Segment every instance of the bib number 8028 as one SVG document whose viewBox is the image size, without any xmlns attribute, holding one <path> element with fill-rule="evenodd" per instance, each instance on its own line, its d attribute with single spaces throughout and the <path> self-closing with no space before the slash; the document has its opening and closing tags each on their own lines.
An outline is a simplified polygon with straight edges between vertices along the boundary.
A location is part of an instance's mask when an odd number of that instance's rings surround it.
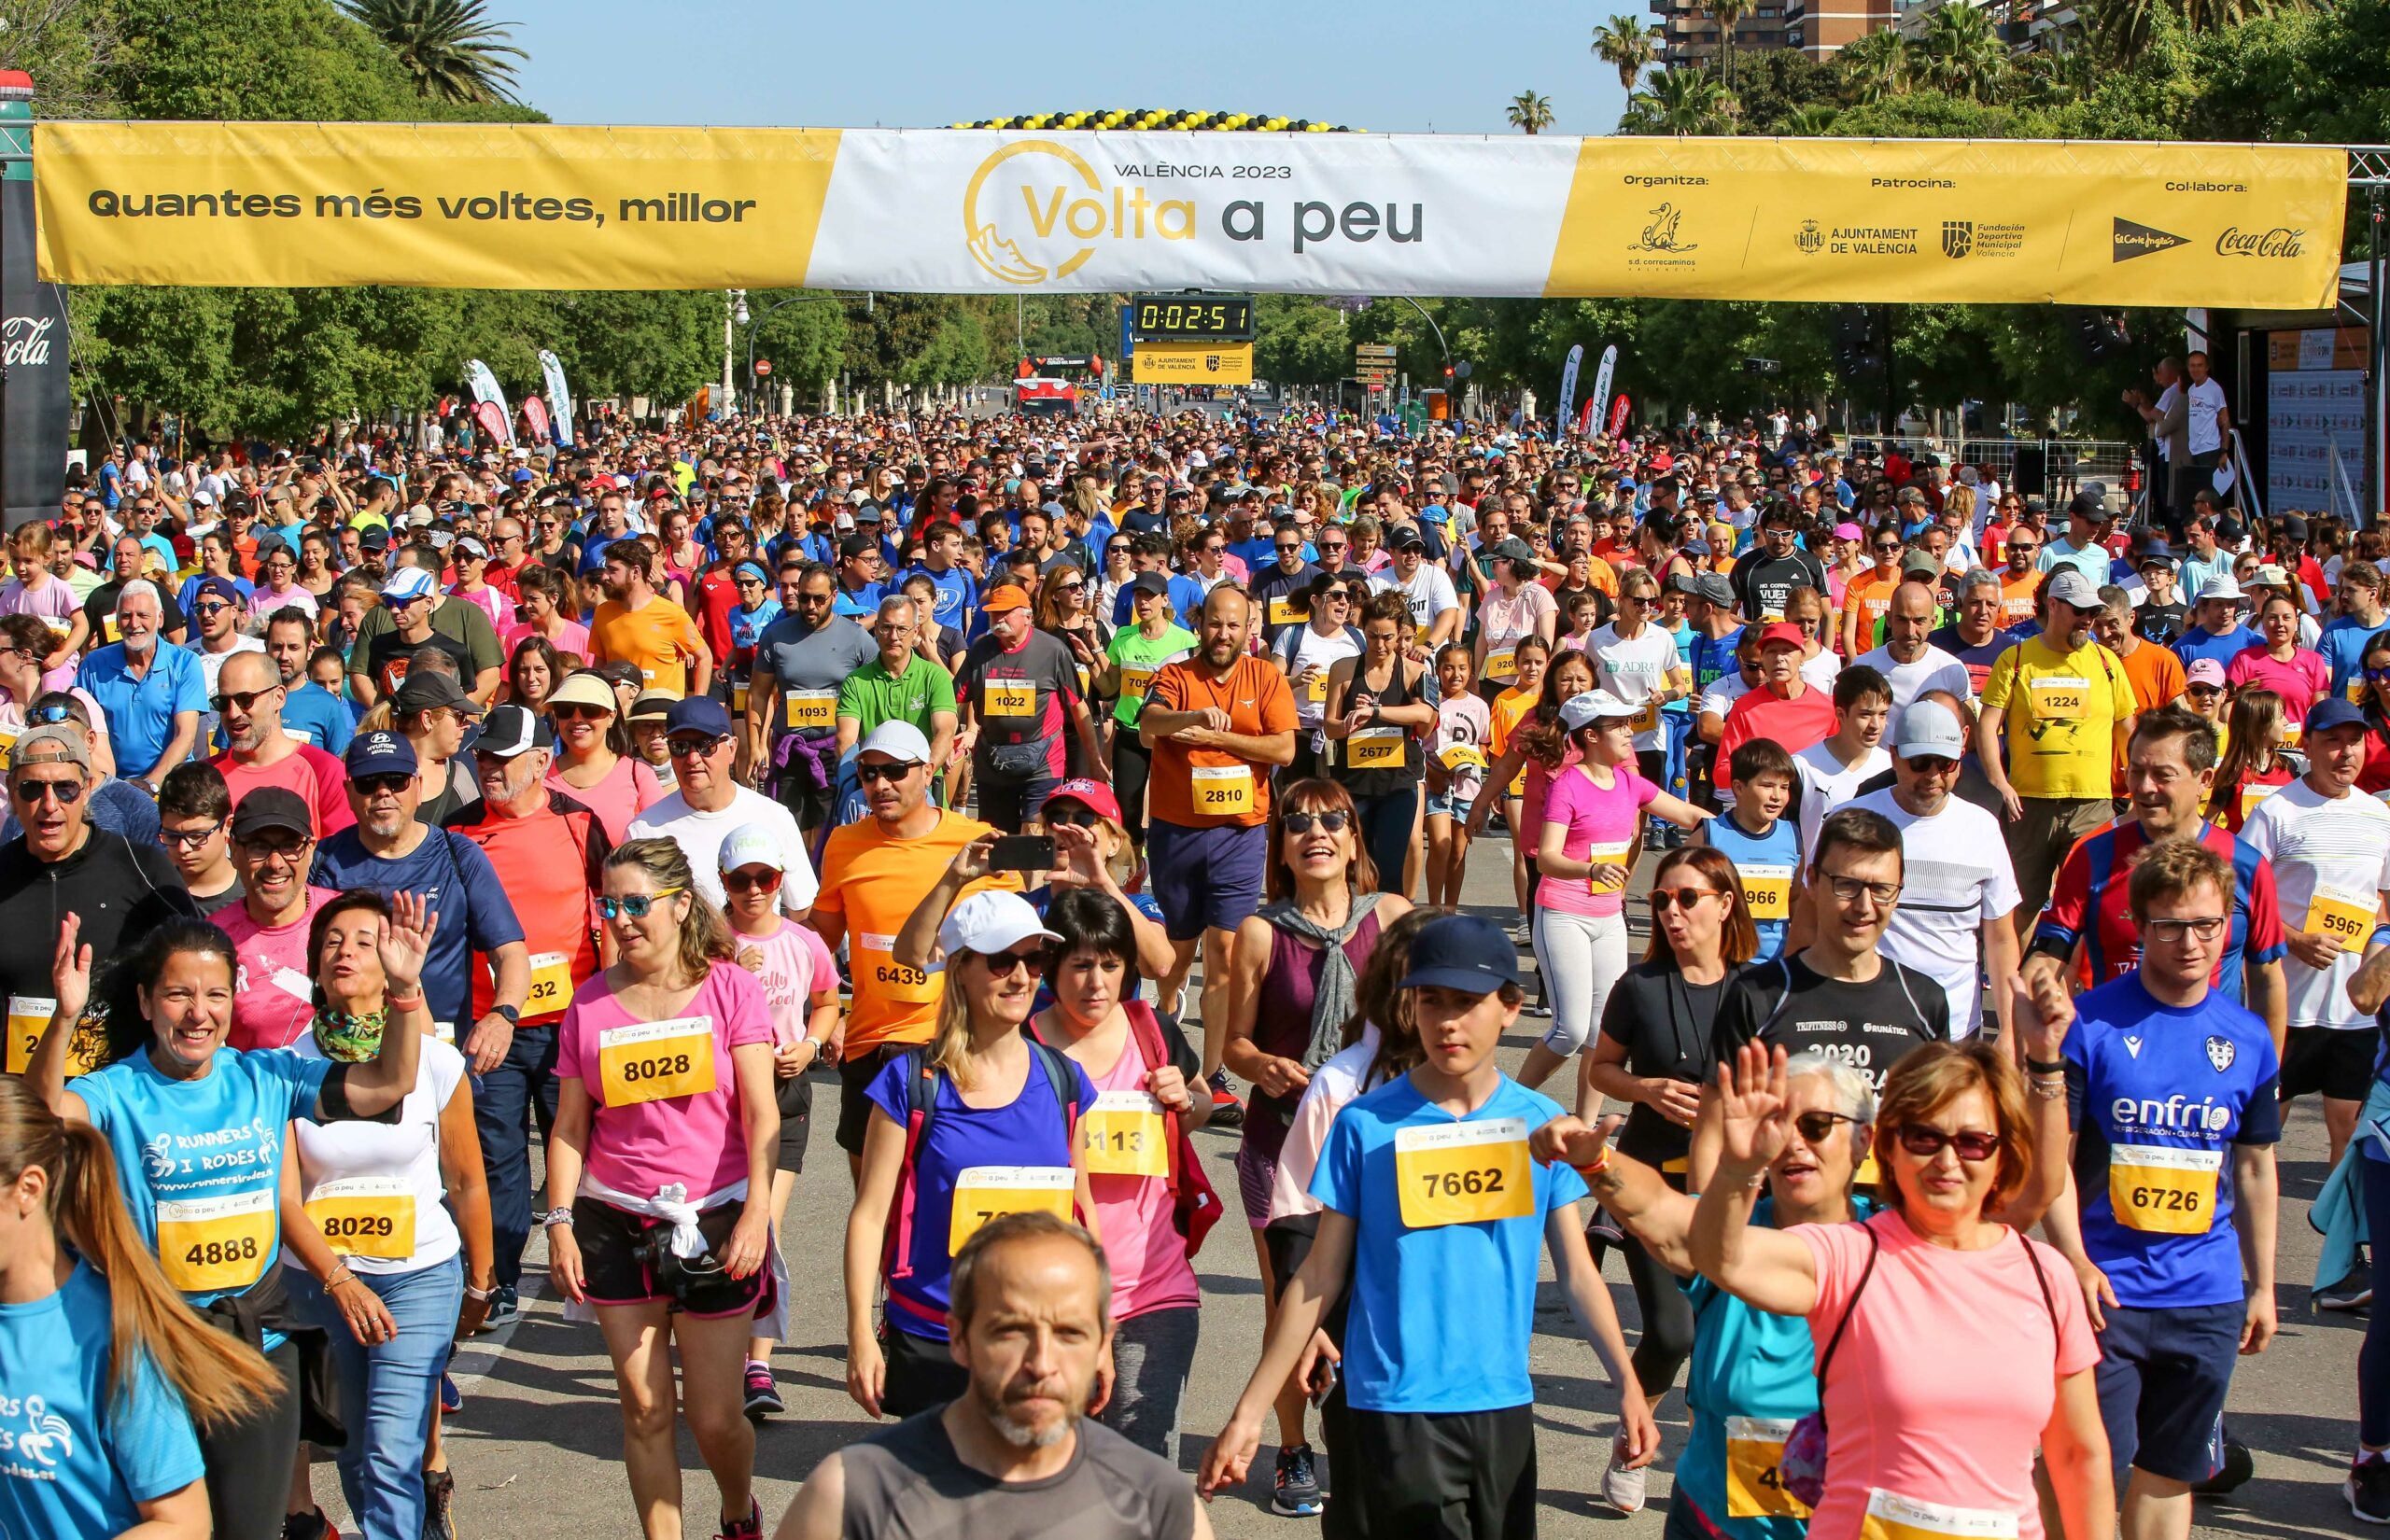
<svg viewBox="0 0 2390 1540">
<path fill-rule="evenodd" d="M 682 1054 L 647 1059 L 636 1059 L 626 1062 L 623 1068 L 623 1079 L 626 1084 L 688 1072 L 691 1067 L 690 1056 Z"/>
</svg>

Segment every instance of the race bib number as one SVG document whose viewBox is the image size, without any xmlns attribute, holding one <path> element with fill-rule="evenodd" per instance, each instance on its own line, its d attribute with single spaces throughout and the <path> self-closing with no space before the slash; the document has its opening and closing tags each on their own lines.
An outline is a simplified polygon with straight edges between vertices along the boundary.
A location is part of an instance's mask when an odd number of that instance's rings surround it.
<svg viewBox="0 0 2390 1540">
<path fill-rule="evenodd" d="M 273 1254 L 277 1226 L 276 1195 L 270 1189 L 223 1197 L 158 1202 L 156 1208 L 158 1252 L 164 1274 L 171 1286 L 188 1294 L 242 1291 L 259 1280 Z"/>
<path fill-rule="evenodd" d="M 1509 798 L 1524 798 L 1526 777 L 1526 765 L 1523 763 L 1504 791 Z"/>
<path fill-rule="evenodd" d="M 2017 1540 L 2019 1531 L 2017 1517 L 2009 1512 L 1959 1508 L 1924 1503 L 1878 1489 L 1871 1489 L 1860 1533 L 1863 1540 Z"/>
<path fill-rule="evenodd" d="M 1588 888 L 1596 893 L 1610 893 L 1622 891 L 1631 872 L 1633 846 L 1630 841 L 1592 846 L 1588 850 L 1586 860 L 1596 867 L 1609 863 L 1621 869 L 1617 873 L 1605 875 L 1597 872 L 1587 879 Z"/>
<path fill-rule="evenodd" d="M 2109 1195 L 2117 1222 L 2132 1230 L 2177 1235 L 2204 1235 L 2212 1228 L 2222 1158 L 2222 1151 L 2146 1145 L 2114 1145 L 2110 1151 Z"/>
<path fill-rule="evenodd" d="M 2368 682 L 2361 671 L 2350 679 L 2345 688 L 2347 698 L 2351 704 L 2363 705 Z"/>
<path fill-rule="evenodd" d="M 1143 1177 L 1167 1177 L 1169 1154 L 1161 1103 L 1145 1091 L 1102 1091 L 1080 1121 L 1081 1141 L 1090 1173 Z"/>
<path fill-rule="evenodd" d="M 731 686 L 730 704 L 732 715 L 744 716 L 749 710 L 751 699 L 751 684 L 747 681 L 734 681 Z"/>
<path fill-rule="evenodd" d="M 406 1260 L 415 1253 L 416 1197 L 411 1183 L 403 1178 L 355 1178 L 324 1182 L 315 1187 L 304 1207 L 334 1253 L 382 1260 Z"/>
<path fill-rule="evenodd" d="M 1527 1217 L 1535 1211 L 1525 1119 L 1497 1118 L 1469 1123 L 1398 1129 L 1394 1144 L 1400 1214 L 1406 1228 L 1422 1228 Z"/>
<path fill-rule="evenodd" d="M 1120 675 L 1120 698 L 1142 700 L 1150 687 L 1158 670 L 1151 668 L 1135 668 L 1123 665 Z"/>
<path fill-rule="evenodd" d="M 531 979 L 522 1016 L 529 1018 L 562 1011 L 569 1002 L 573 989 L 569 955 L 563 952 L 543 952 L 530 956 Z"/>
<path fill-rule="evenodd" d="M 859 990 L 902 1003 L 932 1003 L 942 997 L 941 980 L 923 970 L 896 962 L 893 956 L 894 938 L 888 934 L 862 933 L 855 938 L 853 977 Z"/>
<path fill-rule="evenodd" d="M 716 1088 L 712 1020 L 708 1015 L 634 1024 L 600 1030 L 598 1042 L 600 1076 L 604 1105 L 612 1108 L 709 1093 Z"/>
<path fill-rule="evenodd" d="M 1729 1519 L 1777 1517 L 1807 1519 L 1811 1510 L 1784 1487 L 1780 1467 L 1784 1448 L 1796 1424 L 1796 1420 L 1731 1416 L 1725 1419 L 1726 1450 L 1726 1494 Z"/>
<path fill-rule="evenodd" d="M 1658 728 L 1662 703 L 1656 695 L 1646 699 L 1631 720 L 1631 727 L 1636 734 L 1640 735 L 1654 731 Z"/>
<path fill-rule="evenodd" d="M 102 627 L 102 637 L 105 643 L 114 643 L 121 640 L 121 628 L 118 618 L 113 612 L 103 617 Z"/>
<path fill-rule="evenodd" d="M 1305 686 L 1306 700 L 1314 704 L 1322 704 L 1326 701 L 1330 674 L 1325 669 L 1315 669 L 1307 676 Z"/>
<path fill-rule="evenodd" d="M 29 1071 L 31 1058 L 56 1009 L 55 999 L 10 996 L 7 1001 L 7 1022 L 6 1073 L 22 1076 Z"/>
<path fill-rule="evenodd" d="M 1457 774 L 1466 770 L 1484 771 L 1489 766 L 1483 749 L 1475 745 L 1467 743 L 1456 743 L 1444 748 L 1439 754 L 1439 761 L 1447 771 Z"/>
<path fill-rule="evenodd" d="M 1075 1178 L 1069 1168 L 1026 1167 L 976 1167 L 963 1169 L 958 1176 L 953 1193 L 949 1241 L 949 1257 L 958 1253 L 970 1237 L 991 1221 L 1011 1212 L 1046 1211 L 1066 1222 L 1072 1218 Z"/>
<path fill-rule="evenodd" d="M 836 690 L 792 689 L 785 693 L 784 704 L 787 726 L 794 730 L 829 730 L 835 726 Z"/>
<path fill-rule="evenodd" d="M 2074 721 L 2083 720 L 2087 716 L 2089 689 L 2088 680 L 2079 677 L 2049 675 L 2032 678 L 2027 692 L 2032 716 L 2043 720 Z"/>
<path fill-rule="evenodd" d="M 1027 718 L 1034 713 L 1036 687 L 1027 680 L 1004 680 L 990 679 L 983 684 L 983 711 L 990 717 Z"/>
<path fill-rule="evenodd" d="M 1305 623 L 1309 621 L 1308 606 L 1300 606 L 1282 595 L 1269 600 L 1267 621 L 1271 626 L 1286 626 Z"/>
<path fill-rule="evenodd" d="M 435 1021 L 433 1034 L 436 1040 L 443 1043 L 453 1046 L 456 1042 L 456 1029 L 454 1021 Z"/>
<path fill-rule="evenodd" d="M 1748 864 L 1739 867 L 1746 906 L 1754 920 L 1784 920 L 1788 918 L 1792 869 L 1790 865 Z"/>
<path fill-rule="evenodd" d="M 1517 669 L 1515 645 L 1489 651 L 1485 660 L 1484 678 L 1490 681 L 1507 680 L 1516 677 Z"/>
<path fill-rule="evenodd" d="M 1404 731 L 1399 727 L 1370 727 L 1355 731 L 1348 736 L 1346 748 L 1348 768 L 1355 770 L 1399 768 L 1404 764 Z"/>
<path fill-rule="evenodd" d="M 2252 785 L 2244 784 L 2241 791 L 2239 804 L 2241 817 L 2244 825 L 2254 809 L 2269 796 L 2282 788 L 2271 785 Z"/>
<path fill-rule="evenodd" d="M 14 745 L 20 735 L 20 730 L 13 728 L 0 729 L 0 763 L 7 763 L 13 751 Z"/>
<path fill-rule="evenodd" d="M 2337 888 L 2329 884 L 2319 884 L 2313 896 L 2301 930 L 2337 936 L 2347 950 L 2360 950 L 2370 934 L 2379 903 L 2378 894 Z"/>
<path fill-rule="evenodd" d="M 2285 716 L 2281 723 L 2284 747 L 2294 748 L 2299 747 L 2303 735 L 2303 723 L 2296 719 Z"/>
<path fill-rule="evenodd" d="M 1239 817 L 1251 813 L 1253 805 L 1253 775 L 1248 765 L 1198 765 L 1190 767 L 1190 786 L 1195 813 L 1204 816 Z"/>
</svg>

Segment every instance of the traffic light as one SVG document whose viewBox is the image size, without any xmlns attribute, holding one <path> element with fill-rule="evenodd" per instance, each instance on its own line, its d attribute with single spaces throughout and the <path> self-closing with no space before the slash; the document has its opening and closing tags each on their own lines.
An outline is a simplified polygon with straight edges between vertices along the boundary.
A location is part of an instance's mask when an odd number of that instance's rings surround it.
<svg viewBox="0 0 2390 1540">
<path fill-rule="evenodd" d="M 1443 376 L 1448 382 L 1455 378 L 1455 371 L 1454 366 L 1448 364 L 1443 367 Z"/>
</svg>

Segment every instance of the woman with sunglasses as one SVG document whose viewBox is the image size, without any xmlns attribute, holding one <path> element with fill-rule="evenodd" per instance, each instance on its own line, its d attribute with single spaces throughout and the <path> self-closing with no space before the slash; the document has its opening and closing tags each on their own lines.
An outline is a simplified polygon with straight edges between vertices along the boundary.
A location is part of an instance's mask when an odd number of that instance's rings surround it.
<svg viewBox="0 0 2390 1540">
<path fill-rule="evenodd" d="M 296 1160 L 282 1170 L 286 1282 L 298 1316 L 324 1333 L 338 1371 L 341 1420 L 349 1435 L 335 1456 L 344 1495 L 366 1535 L 405 1535 L 448 1532 L 445 1520 L 455 1488 L 443 1456 L 435 1455 L 439 1383 L 451 1345 L 477 1330 L 495 1284 L 489 1202 L 465 1059 L 458 1050 L 434 1038 L 420 1044 L 416 1080 L 391 1124 L 323 1123 L 302 1117 L 294 1126 Z M 297 1056 L 349 1065 L 372 1057 L 389 1025 L 388 979 L 379 953 L 391 907 L 378 893 L 354 889 L 323 903 L 309 924 L 316 999 L 311 1028 L 290 1044 Z M 306 1491 L 304 1464 L 293 1471 L 294 1494 Z"/>
<path fill-rule="evenodd" d="M 1308 779 L 1289 784 L 1273 807 L 1263 906 L 1241 925 L 1233 949 L 1224 1065 L 1254 1085 L 1237 1155 L 1238 1188 L 1260 1267 L 1267 1320 L 1275 1320 L 1277 1287 L 1264 1234 L 1277 1164 L 1295 1110 L 1314 1071 L 1343 1046 L 1341 1034 L 1382 928 L 1411 910 L 1407 899 L 1379 889 L 1375 868 L 1361 840 L 1357 814 L 1348 791 L 1333 781 Z M 1273 1511 L 1291 1517 L 1315 1513 L 1320 1500 L 1309 1447 L 1302 1436 L 1304 1388 L 1291 1379 L 1274 1399 L 1281 1438 Z"/>
<path fill-rule="evenodd" d="M 723 842 L 718 860 L 725 897 L 724 911 L 738 963 L 754 974 L 765 989 L 773 1032 L 773 1081 L 780 1120 L 770 1205 L 776 1230 L 800 1171 L 809 1135 L 811 1087 L 804 1074 L 825 1052 L 835 1063 L 839 1034 L 838 977 L 836 962 L 820 935 L 807 925 L 786 919 L 778 907 L 786 858 L 778 842 L 761 827 L 742 826 Z M 744 1409 L 752 1421 L 783 1409 L 770 1368 L 771 1337 L 758 1334 L 749 1340 L 744 1379 Z"/>
<path fill-rule="evenodd" d="M 1082 571 L 1066 562 L 1047 572 L 1036 587 L 1035 626 L 1062 641 L 1070 651 L 1083 699 L 1087 700 L 1097 723 L 1099 743 L 1113 719 L 1101 675 L 1112 632 L 1087 605 L 1087 586 Z M 1074 776 L 1088 774 L 1078 763 L 1080 752 L 1074 734 L 1064 737 Z"/>
<path fill-rule="evenodd" d="M 754 561 L 741 561 L 731 571 L 735 600 L 727 612 L 726 624 L 730 651 L 723 663 L 728 709 L 735 720 L 743 718 L 749 707 L 749 685 L 753 672 L 756 647 L 764 633 L 785 611 L 763 567 Z"/>
<path fill-rule="evenodd" d="M 641 838 L 618 846 L 607 860 L 599 911 L 617 950 L 617 960 L 578 988 L 557 1036 L 558 1104 L 547 1155 L 549 1271 L 558 1292 L 576 1306 L 594 1307 L 615 1371 L 631 1493 L 647 1540 L 678 1540 L 682 1476 L 674 1436 L 675 1357 L 681 1373 L 680 1409 L 721 1492 L 722 1534 L 734 1540 L 761 1535 L 761 1515 L 752 1496 L 753 1431 L 744 1413 L 746 1354 L 756 1322 L 786 1308 L 772 1258 L 770 1196 L 780 1134 L 771 1015 L 762 984 L 739 963 L 723 914 L 699 893 L 686 853 L 671 839 Z"/>
<path fill-rule="evenodd" d="M 1355 623 L 1360 602 L 1367 597 L 1367 580 L 1349 572 L 1320 574 L 1303 593 L 1309 622 L 1282 634 L 1272 648 L 1272 657 L 1288 680 L 1296 708 L 1298 725 L 1294 759 L 1276 777 L 1283 786 L 1321 774 L 1322 730 L 1331 673 L 1339 663 L 1359 656 L 1363 650 L 1361 634 Z"/>
<path fill-rule="evenodd" d="M 652 765 L 632 754 L 629 734 L 620 725 L 616 692 L 598 674 L 585 670 L 566 677 L 545 702 L 555 725 L 556 755 L 546 783 L 595 811 L 610 841 L 620 843 L 639 816 L 668 794 Z"/>
<path fill-rule="evenodd" d="M 1421 820 L 1420 789 L 1424 774 L 1423 742 L 1438 722 L 1437 687 L 1427 666 L 1407 656 L 1414 632 L 1408 600 L 1399 592 L 1373 595 L 1361 609 L 1361 626 L 1365 651 L 1359 658 L 1338 663 L 1330 672 L 1329 703 L 1323 721 L 1324 736 L 1334 748 L 1330 775 L 1354 798 L 1364 845 L 1386 891 L 1409 894 L 1408 867 Z"/>
<path fill-rule="evenodd" d="M 571 670 L 553 644 L 542 637 L 526 635 L 514 646 L 508 661 L 502 700 L 543 716 L 547 714 L 548 702 L 555 689 Z"/>
<path fill-rule="evenodd" d="M 381 1120 L 417 1085 L 419 1057 L 431 1026 L 419 979 L 436 920 L 421 899 L 401 892 L 375 943 L 392 1025 L 366 1058 L 336 1064 L 281 1049 L 243 1052 L 227 1046 L 236 967 L 232 942 L 205 920 L 173 918 L 152 931 L 92 1001 L 93 952 L 75 914 L 57 928 L 51 978 L 54 1013 L 24 1078 L 49 1110 L 71 1125 L 88 1125 L 108 1142 L 133 1225 L 171 1286 L 211 1324 L 264 1353 L 275 1385 L 247 1415 L 204 1431 L 200 1440 L 215 1533 L 230 1540 L 261 1540 L 282 1533 L 302 1415 L 301 1350 L 288 1334 L 298 1323 L 277 1263 L 284 1222 L 281 1172 L 290 1157 L 292 1119 L 309 1116 L 321 1123 Z M 69 1083 L 68 1063 L 96 1040 L 105 1040 L 105 1065 Z"/>
<path fill-rule="evenodd" d="M 908 1416 L 966 1393 L 969 1377 L 949 1354 L 946 1322 L 952 1256 L 979 1225 L 1000 1213 L 1040 1209 L 1100 1230 L 1079 1141 L 1079 1120 L 1095 1107 L 1096 1093 L 1085 1071 L 1058 1051 L 1023 1036 L 1055 937 L 1019 893 L 983 891 L 962 898 L 938 929 L 946 981 L 931 1042 L 888 1059 L 865 1092 L 871 1107 L 844 1253 L 849 1393 L 868 1416 Z M 875 1333 L 872 1307 L 884 1287 L 885 1319 Z"/>
<path fill-rule="evenodd" d="M 1511 684 L 1517 673 L 1517 647 L 1526 637 L 1538 637 L 1549 647 L 1556 641 L 1560 619 L 1556 601 L 1539 581 L 1540 567 L 1530 547 L 1514 536 L 1498 542 L 1492 557 L 1491 585 L 1477 607 L 1476 673 L 1483 693 L 1492 696 Z"/>
<path fill-rule="evenodd" d="M 1975 1042 L 1922 1045 L 1892 1067 L 1881 1090 L 1872 1145 L 1887 1209 L 1861 1225 L 1809 1225 L 1780 1232 L 1749 1224 L 1759 1181 L 1790 1143 L 1792 1106 L 1783 1052 L 1747 1043 L 1718 1072 L 1720 1157 L 1695 1208 L 1689 1245 L 1694 1265 L 1721 1290 L 1758 1310 L 1807 1319 L 1824 1345 L 1818 1361 L 1821 1426 L 1786 1452 L 1824 1467 L 1807 1533 L 1819 1540 L 1849 1540 L 1893 1527 L 2044 1540 L 2033 1472 L 2038 1445 L 2064 1540 L 2107 1540 L 2116 1528 L 2116 1499 L 2093 1371 L 2100 1356 L 2074 1270 L 2059 1252 L 2023 1234 L 2064 1183 L 2062 1150 L 2036 1176 L 2038 1151 L 2026 1117 L 2027 1090 L 2006 1046 Z M 2068 1015 L 2063 988 L 2052 979 L 2042 1007 Z M 2032 1094 L 2064 1098 L 2063 1081 L 2044 1076 Z"/>
</svg>

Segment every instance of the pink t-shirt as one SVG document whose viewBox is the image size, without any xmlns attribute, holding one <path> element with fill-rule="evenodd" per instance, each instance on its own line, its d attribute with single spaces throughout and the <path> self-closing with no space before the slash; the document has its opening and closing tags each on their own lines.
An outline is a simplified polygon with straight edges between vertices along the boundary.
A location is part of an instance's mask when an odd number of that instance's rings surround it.
<svg viewBox="0 0 2390 1540">
<path fill-rule="evenodd" d="M 319 841 L 354 825 L 357 820 L 345 796 L 346 772 L 343 759 L 304 741 L 297 743 L 294 752 L 263 766 L 240 764 L 229 749 L 210 761 L 223 775 L 234 807 L 258 788 L 271 786 L 291 790 L 308 805 L 316 826 L 313 833 Z"/>
<path fill-rule="evenodd" d="M 776 1046 L 784 1048 L 807 1038 L 810 993 L 837 988 L 835 961 L 825 943 L 810 926 L 781 919 L 773 935 L 758 937 L 732 929 L 735 945 L 741 953 L 751 946 L 762 954 L 763 965 L 756 973 L 768 1003 Z"/>
<path fill-rule="evenodd" d="M 26 614 L 52 623 L 57 642 L 63 642 L 80 608 L 70 584 L 53 575 L 48 578 L 37 592 L 13 577 L 0 584 L 0 615 Z M 43 687 L 46 691 L 65 690 L 74 684 L 77 678 L 76 661 L 71 660 L 60 668 L 44 671 Z"/>
<path fill-rule="evenodd" d="M 2227 683 L 2236 689 L 2251 684 L 2275 692 L 2283 698 L 2285 716 L 2295 731 L 2320 693 L 2329 689 L 2330 668 L 2319 652 L 2298 647 L 2289 660 L 2274 660 L 2262 646 L 2252 646 L 2236 654 L 2227 667 Z"/>
<path fill-rule="evenodd" d="M 246 903 L 236 903 L 218 911 L 212 919 L 232 941 L 237 961 L 232 1019 L 227 1040 L 230 1046 L 245 1051 L 285 1047 L 307 1030 L 313 1019 L 313 973 L 307 955 L 308 935 L 316 914 L 337 894 L 331 889 L 309 887 L 302 914 L 290 924 L 263 928 L 250 916 Z"/>
<path fill-rule="evenodd" d="M 610 842 L 619 845 L 625 840 L 629 825 L 648 807 L 667 795 L 652 766 L 631 755 L 623 755 L 598 783 L 586 789 L 575 787 L 563 777 L 560 760 L 551 769 L 545 783 L 551 789 L 561 791 L 594 811 Z"/>
<path fill-rule="evenodd" d="M 596 1108 L 588 1141 L 586 1175 L 608 1188 L 645 1199 L 673 1183 L 684 1185 L 693 1202 L 746 1178 L 748 1164 L 731 1048 L 773 1043 L 771 1015 L 761 983 L 736 962 L 716 962 L 690 1002 L 669 1023 L 640 1023 L 632 1016 L 598 972 L 579 987 L 561 1022 L 556 1067 L 559 1078 L 582 1080 Z M 708 1042 L 712 1058 L 712 1089 L 610 1106 L 602 1061 L 610 1047 L 618 1062 L 645 1067 L 667 1056 L 664 1043 L 685 1044 Z M 682 1035 L 652 1032 L 608 1042 L 608 1035 L 628 1029 L 684 1026 Z M 627 1090 L 639 1089 L 639 1082 L 618 1077 Z"/>
<path fill-rule="evenodd" d="M 1630 867 L 1637 813 L 1660 792 L 1631 765 L 1612 766 L 1610 786 L 1597 786 L 1590 775 L 1593 767 L 1582 764 L 1565 767 L 1554 779 L 1545 800 L 1541 821 L 1527 824 L 1539 830 L 1559 824 L 1566 831 L 1563 854 L 1570 860 L 1613 861 Z M 1616 917 L 1623 910 L 1623 889 L 1596 890 L 1586 878 L 1543 875 L 1536 895 L 1539 905 L 1565 913 L 1600 917 Z"/>
<path fill-rule="evenodd" d="M 591 648 L 587 627 L 575 621 L 566 620 L 558 635 L 551 639 L 552 644 L 559 652 L 585 663 L 591 658 Z M 536 633 L 536 627 L 528 622 L 513 622 L 510 611 L 507 623 L 498 627 L 504 651 L 511 660 L 514 648 L 523 637 Z"/>
<path fill-rule="evenodd" d="M 514 623 L 513 602 L 496 588 L 485 583 L 481 590 L 470 593 L 457 586 L 451 586 L 449 595 L 482 609 L 491 623 L 493 630 L 502 633 L 505 627 Z"/>
<path fill-rule="evenodd" d="M 1113 1314 L 1121 1320 L 1160 1308 L 1197 1306 L 1201 1293 L 1184 1241 L 1174 1225 L 1173 1201 L 1166 1178 L 1092 1172 L 1089 1179 L 1113 1280 Z M 1132 1034 L 1129 1034 L 1116 1061 L 1101 1073 L 1082 1063 L 1096 1092 L 1145 1092 L 1149 1073 Z"/>
<path fill-rule="evenodd" d="M 2071 1267 L 2049 1246 L 2010 1236 L 1984 1250 L 1961 1253 L 1921 1239 L 1896 1211 L 1885 1211 L 1867 1222 L 1881 1249 L 1821 1393 L 1829 1429 L 1827 1489 L 1808 1528 L 1812 1540 L 1857 1540 L 1874 1490 L 1927 1505 L 2015 1515 L 2019 1540 L 2041 1540 L 2043 1529 L 2032 1477 L 2032 1458 L 2056 1401 L 2056 1378 L 2091 1368 L 2101 1358 Z M 1868 1260 L 1868 1238 L 1857 1225 L 1803 1225 L 1785 1232 L 1807 1245 L 1819 1281 L 1819 1301 L 1809 1319 L 1820 1354 L 1848 1309 Z M 2047 1302 L 2029 1266 L 2029 1250 L 2047 1286 Z"/>
</svg>

